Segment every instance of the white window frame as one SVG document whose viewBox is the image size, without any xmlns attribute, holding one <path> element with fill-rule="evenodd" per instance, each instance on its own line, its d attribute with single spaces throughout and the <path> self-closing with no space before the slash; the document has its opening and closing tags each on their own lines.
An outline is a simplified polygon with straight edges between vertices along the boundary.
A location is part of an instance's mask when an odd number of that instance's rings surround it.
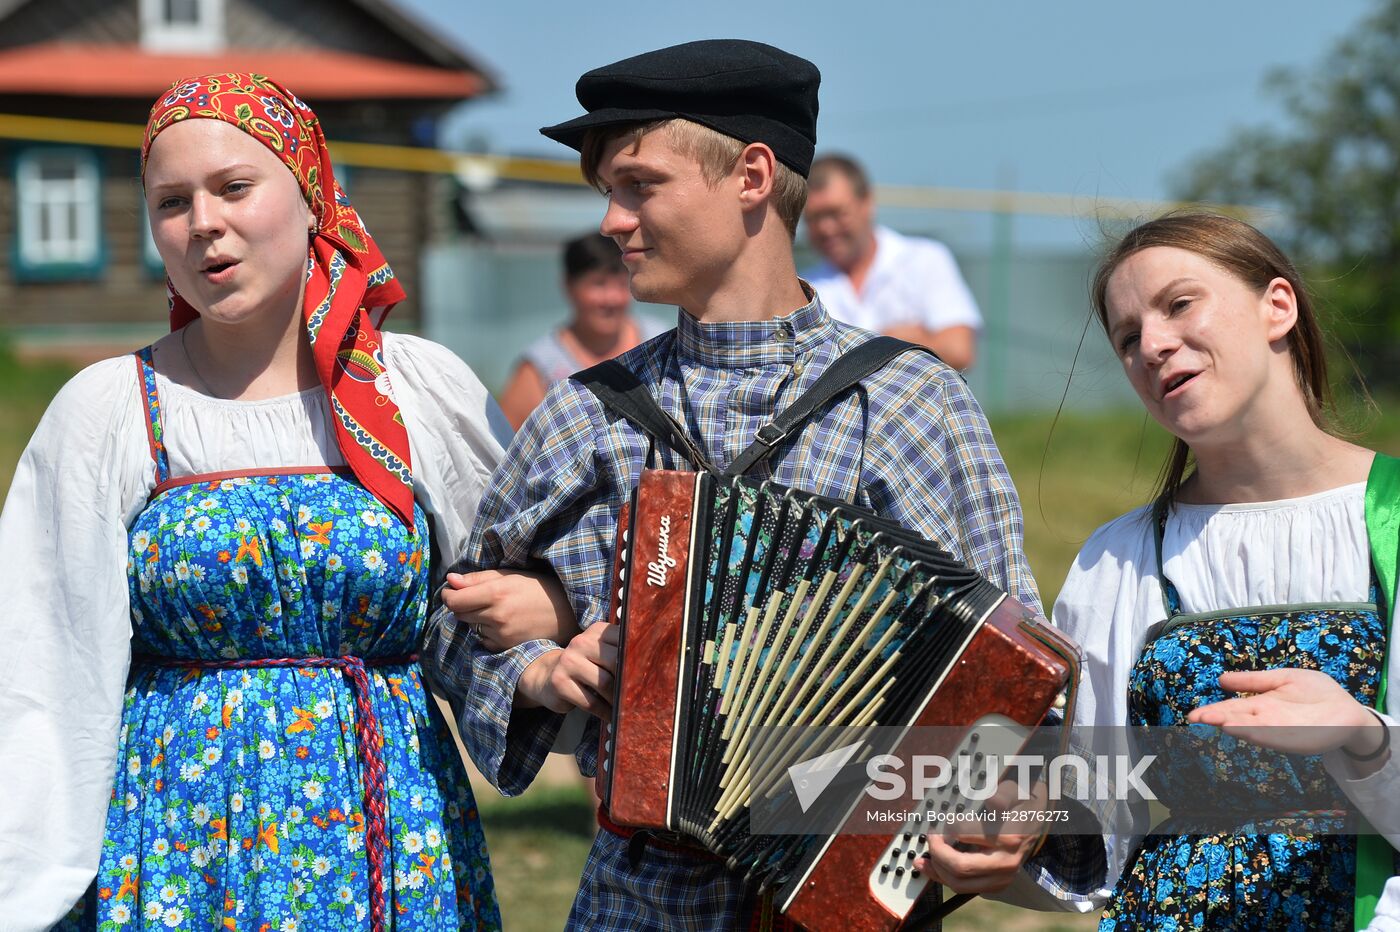
<svg viewBox="0 0 1400 932">
<path fill-rule="evenodd" d="M 101 177 L 99 161 L 91 150 L 71 148 L 36 147 L 18 153 L 15 169 L 17 217 L 16 244 L 21 267 L 28 271 L 41 273 L 49 268 L 99 267 L 103 259 Z M 43 180 L 41 171 L 45 160 L 70 162 L 75 170 L 72 179 Z M 40 239 L 46 216 L 51 234 L 56 231 L 61 235 Z"/>
<path fill-rule="evenodd" d="M 166 17 L 166 0 L 140 0 L 141 44 L 145 50 L 159 52 L 221 52 L 226 46 L 224 7 L 224 0 L 191 0 L 196 6 L 197 23 L 191 24 L 170 22 Z"/>
</svg>

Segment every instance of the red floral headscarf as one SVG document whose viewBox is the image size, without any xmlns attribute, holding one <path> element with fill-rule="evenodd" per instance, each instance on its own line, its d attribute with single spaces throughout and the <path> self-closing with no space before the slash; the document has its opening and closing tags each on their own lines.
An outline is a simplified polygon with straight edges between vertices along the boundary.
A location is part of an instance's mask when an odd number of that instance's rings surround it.
<svg viewBox="0 0 1400 932">
<path fill-rule="evenodd" d="M 142 175 L 151 146 L 160 132 L 179 121 L 198 118 L 217 119 L 238 128 L 266 146 L 283 161 L 296 178 L 318 226 L 310 239 L 303 310 L 317 370 L 331 406 L 338 444 L 350 468 L 365 487 L 413 528 L 413 497 L 409 441 L 402 416 L 395 401 L 378 325 L 405 293 L 333 175 L 331 160 L 319 120 L 307 105 L 271 79 L 252 73 L 221 73 L 177 81 L 151 108 L 141 152 Z M 172 332 L 198 318 L 198 313 L 168 282 Z"/>
</svg>

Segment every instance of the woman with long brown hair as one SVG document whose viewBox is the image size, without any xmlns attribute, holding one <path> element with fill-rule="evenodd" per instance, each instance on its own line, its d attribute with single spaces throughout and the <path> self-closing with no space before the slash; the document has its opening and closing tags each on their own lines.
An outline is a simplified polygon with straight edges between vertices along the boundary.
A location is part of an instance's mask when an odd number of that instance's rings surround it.
<svg viewBox="0 0 1400 932">
<path fill-rule="evenodd" d="M 1349 796 L 1360 809 L 1394 831 L 1400 764 L 1388 744 L 1400 703 L 1385 694 L 1386 671 L 1397 672 L 1393 649 L 1396 527 L 1367 520 L 1400 499 L 1400 463 L 1343 439 L 1330 426 L 1324 342 L 1301 278 L 1283 253 L 1259 231 L 1240 221 L 1208 214 L 1178 214 L 1143 224 L 1125 236 L 1101 264 L 1093 286 L 1093 305 L 1131 384 L 1151 415 L 1177 438 L 1157 500 L 1098 529 L 1082 548 L 1054 607 L 1053 620 L 1085 648 L 1084 673 L 1073 714 L 1075 725 L 1102 727 L 1213 725 L 1292 754 L 1286 758 L 1243 744 L 1209 787 L 1209 809 L 1233 813 L 1235 827 L 1227 832 L 1181 815 L 1144 837 L 1104 836 L 1104 861 L 1056 859 L 1071 846 L 1050 845 L 1018 872 L 1028 846 L 961 850 L 934 838 L 928 865 L 938 877 L 958 888 L 990 891 L 1019 880 L 1007 897 L 1037 907 L 1088 910 L 1107 904 L 1100 929 L 1351 929 L 1357 917 L 1367 918 L 1396 853 L 1378 836 L 1347 836 L 1316 812 L 1292 833 L 1270 801 L 1290 786 Z M 1187 810 L 1201 799 L 1172 799 L 1170 780 L 1163 800 Z M 1253 726 L 1331 725 L 1258 731 Z"/>
</svg>

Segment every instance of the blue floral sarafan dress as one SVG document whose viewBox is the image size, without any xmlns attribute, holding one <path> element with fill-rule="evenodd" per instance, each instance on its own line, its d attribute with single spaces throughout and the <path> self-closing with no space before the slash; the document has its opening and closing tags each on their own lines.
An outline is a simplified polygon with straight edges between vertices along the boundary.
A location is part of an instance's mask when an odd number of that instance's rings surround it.
<svg viewBox="0 0 1400 932">
<path fill-rule="evenodd" d="M 426 694 L 414 653 L 428 605 L 428 524 L 420 507 L 411 530 L 345 471 L 283 469 L 171 478 L 161 435 L 160 404 L 149 349 L 138 354 L 159 484 L 130 529 L 129 569 L 133 657 L 123 711 L 116 778 L 95 887 L 60 929 L 166 929 L 304 932 L 371 929 L 452 930 L 499 928 L 498 906 L 472 792 L 443 720 Z"/>
<path fill-rule="evenodd" d="M 1345 805 L 1342 793 L 1325 771 L 1320 757 L 1281 754 L 1226 736 L 1219 745 L 1226 756 L 1181 764 L 1201 768 L 1188 779 L 1183 772 L 1151 780 L 1155 794 L 1170 808 L 1233 814 L 1240 822 L 1237 832 L 1196 835 L 1188 819 L 1170 818 L 1146 838 L 1121 875 L 1099 927 L 1100 932 L 1136 930 L 1257 930 L 1261 932 L 1352 930 L 1357 839 L 1320 813 L 1300 814 L 1295 826 L 1273 816 L 1284 807 L 1275 801 L 1305 787 L 1310 798 L 1333 797 L 1339 810 Z M 1144 647 L 1129 680 L 1129 718 L 1136 726 L 1187 726 L 1186 717 L 1194 708 L 1231 697 L 1217 686 L 1221 672 L 1290 667 L 1322 670 L 1342 685 L 1363 705 L 1373 706 L 1380 683 L 1387 626 L 1374 602 L 1354 604 L 1284 605 L 1185 615 L 1176 589 L 1160 570 L 1162 524 L 1158 521 L 1158 565 L 1169 618 L 1161 633 Z M 1205 803 L 1196 795 L 1208 774 L 1216 789 Z M 1258 813 L 1262 829 L 1250 822 L 1250 813 Z"/>
</svg>

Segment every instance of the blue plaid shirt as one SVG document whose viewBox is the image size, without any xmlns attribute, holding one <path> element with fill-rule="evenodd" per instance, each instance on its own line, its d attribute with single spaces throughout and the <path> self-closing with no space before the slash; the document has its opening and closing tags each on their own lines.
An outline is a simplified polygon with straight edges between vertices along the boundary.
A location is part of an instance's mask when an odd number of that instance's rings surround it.
<svg viewBox="0 0 1400 932">
<path fill-rule="evenodd" d="M 1022 521 L 1018 498 L 981 410 L 957 372 L 924 353 L 905 353 L 818 414 L 750 474 L 773 477 L 788 486 L 860 503 L 942 544 L 1020 601 L 1039 610 L 1039 596 L 1022 552 Z M 650 441 L 574 381 L 557 384 L 515 437 L 482 503 L 461 569 L 550 566 L 567 589 L 581 628 L 605 618 L 619 506 L 628 498 L 646 462 Z M 666 410 L 682 422 L 717 467 L 732 462 L 773 415 L 795 401 L 840 354 L 872 338 L 869 332 L 833 321 L 816 298 L 790 315 L 763 321 L 701 323 L 681 311 L 677 328 L 620 357 Z M 526 665 L 559 645 L 539 639 L 494 655 L 478 646 L 470 630 L 441 608 L 430 623 L 422 662 L 451 698 L 464 740 L 479 769 L 508 797 L 527 788 L 555 742 L 563 717 L 543 709 L 514 709 L 515 686 Z M 626 858 L 626 841 L 600 830 L 587 866 L 570 925 L 595 929 L 662 927 L 678 914 L 698 928 L 725 928 L 734 923 L 745 891 L 723 868 L 654 849 L 635 868 Z M 574 752 L 585 775 L 595 772 L 597 724 L 592 720 Z"/>
</svg>

